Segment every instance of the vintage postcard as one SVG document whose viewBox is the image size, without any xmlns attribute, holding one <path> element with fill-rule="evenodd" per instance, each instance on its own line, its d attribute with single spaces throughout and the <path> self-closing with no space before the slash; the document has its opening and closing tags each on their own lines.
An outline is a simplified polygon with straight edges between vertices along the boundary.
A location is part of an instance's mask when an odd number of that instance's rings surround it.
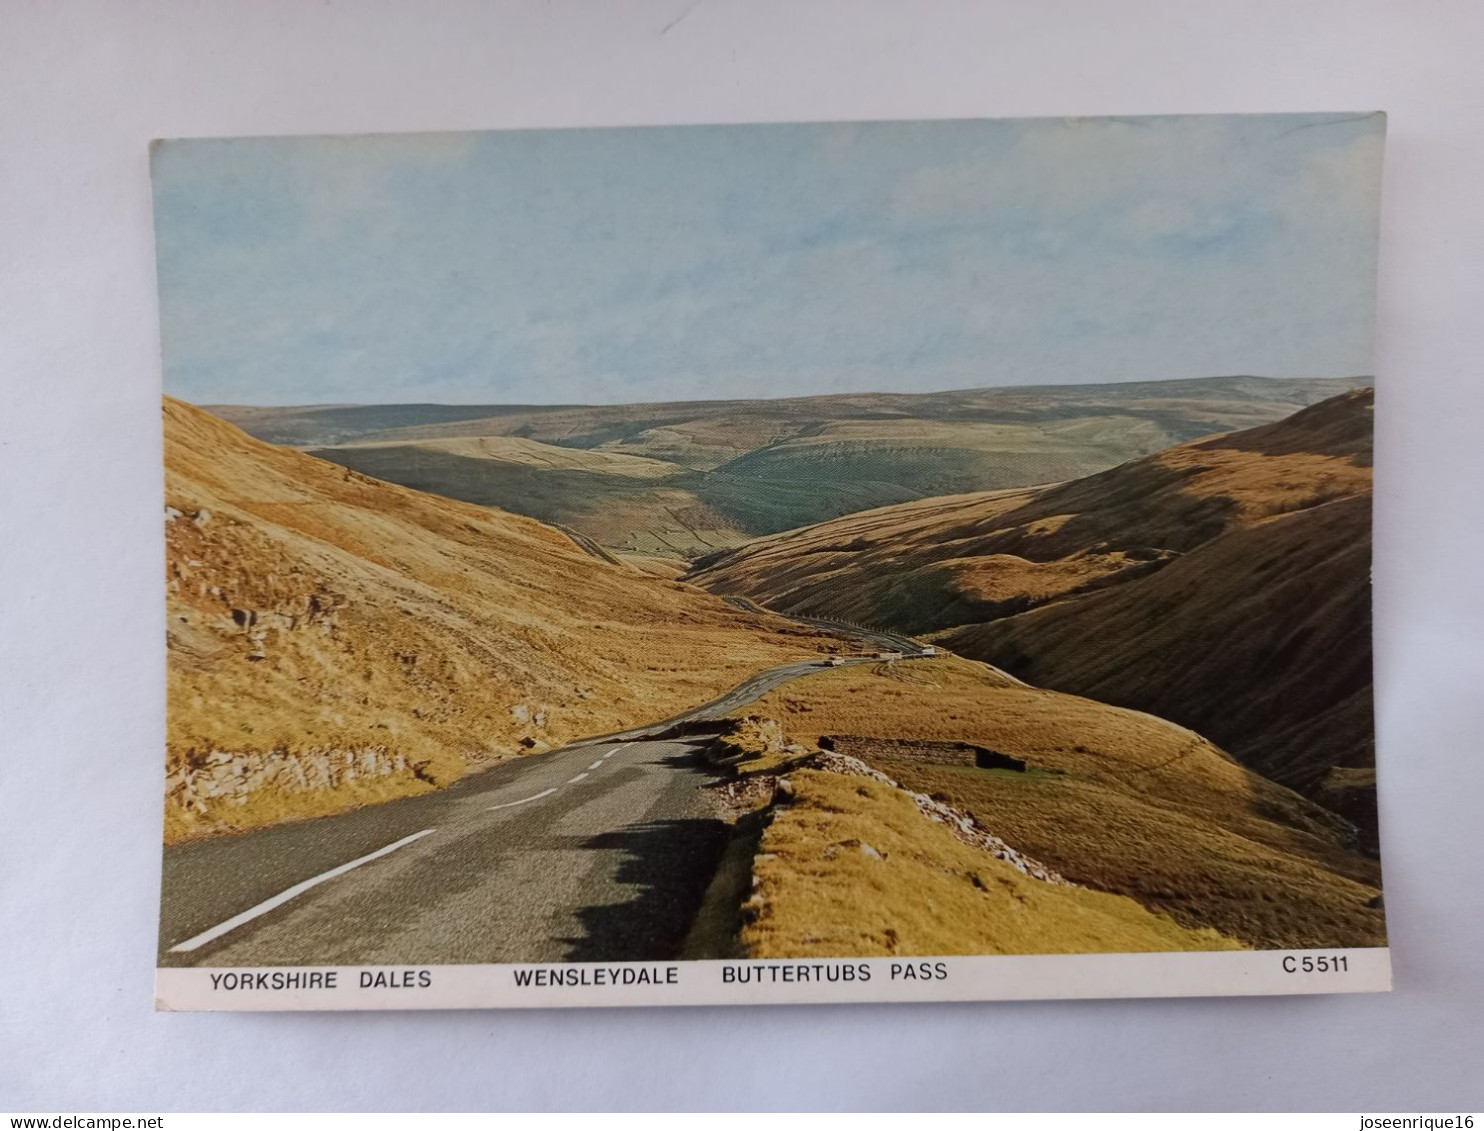
<svg viewBox="0 0 1484 1131">
<path fill-rule="evenodd" d="M 152 156 L 163 342 L 168 723 L 157 1001 L 163 1009 L 358 1009 L 982 999 L 1341 992 L 1388 989 L 1371 698 L 1372 337 L 1383 114 L 1312 114 L 585 129 L 157 142 Z"/>
</svg>

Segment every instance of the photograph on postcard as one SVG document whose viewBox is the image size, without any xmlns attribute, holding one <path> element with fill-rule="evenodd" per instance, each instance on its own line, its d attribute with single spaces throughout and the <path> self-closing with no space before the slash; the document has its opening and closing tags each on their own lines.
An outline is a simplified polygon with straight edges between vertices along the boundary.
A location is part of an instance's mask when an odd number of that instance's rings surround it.
<svg viewBox="0 0 1484 1131">
<path fill-rule="evenodd" d="M 949 999 L 1382 990 L 1389 986 L 1371 693 L 1372 342 L 1383 114 L 1303 114 L 652 127 L 161 141 L 152 150 L 163 363 L 168 694 L 158 1000 L 163 1009 L 288 1009 Z"/>
</svg>

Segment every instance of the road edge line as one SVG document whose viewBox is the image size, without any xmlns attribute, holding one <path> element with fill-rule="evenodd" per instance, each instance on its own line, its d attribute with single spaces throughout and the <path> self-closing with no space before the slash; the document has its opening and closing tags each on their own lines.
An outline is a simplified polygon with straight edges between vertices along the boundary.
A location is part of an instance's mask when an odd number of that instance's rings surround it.
<svg viewBox="0 0 1484 1131">
<path fill-rule="evenodd" d="M 189 952 L 290 901 L 311 888 L 392 852 L 434 832 L 434 827 L 410 835 L 363 856 L 301 882 L 191 938 L 170 948 L 171 953 Z"/>
</svg>

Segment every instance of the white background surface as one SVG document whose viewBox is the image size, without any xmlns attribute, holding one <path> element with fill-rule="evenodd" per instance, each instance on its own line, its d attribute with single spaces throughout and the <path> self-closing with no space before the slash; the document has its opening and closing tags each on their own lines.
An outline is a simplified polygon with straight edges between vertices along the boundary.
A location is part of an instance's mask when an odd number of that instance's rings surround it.
<svg viewBox="0 0 1484 1131">
<path fill-rule="evenodd" d="M 0 779 L 0 1110 L 497 1109 L 509 1107 L 896 1107 L 1451 1110 L 1482 1106 L 1479 1029 L 1484 1013 L 1479 826 L 1484 619 L 1481 388 L 1484 139 L 1484 6 L 1458 2 L 1053 0 L 970 3 L 613 3 L 0 3 Z M 157 338 L 146 151 L 150 138 L 560 125 L 1381 108 L 1391 112 L 1382 245 L 1377 586 L 1383 837 L 1397 988 L 1392 996 L 726 1010 L 342 1015 L 154 1015 L 150 999 L 158 884 L 163 662 Z"/>
</svg>

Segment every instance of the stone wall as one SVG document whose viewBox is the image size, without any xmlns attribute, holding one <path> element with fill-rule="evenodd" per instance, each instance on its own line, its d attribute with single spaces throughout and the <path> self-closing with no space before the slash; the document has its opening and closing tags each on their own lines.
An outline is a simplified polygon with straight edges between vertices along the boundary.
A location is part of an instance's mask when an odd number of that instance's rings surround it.
<svg viewBox="0 0 1484 1131">
<path fill-rule="evenodd" d="M 822 749 L 869 761 L 873 759 L 901 759 L 944 765 L 960 765 L 1026 771 L 1026 761 L 983 746 L 962 741 L 913 740 L 854 735 L 824 735 L 818 743 Z"/>
</svg>

